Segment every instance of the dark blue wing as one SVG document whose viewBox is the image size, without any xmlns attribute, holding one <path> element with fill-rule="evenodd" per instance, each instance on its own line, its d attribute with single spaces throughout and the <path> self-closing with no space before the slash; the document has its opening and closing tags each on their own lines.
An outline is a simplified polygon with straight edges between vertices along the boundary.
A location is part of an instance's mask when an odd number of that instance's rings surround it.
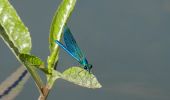
<svg viewBox="0 0 170 100">
<path fill-rule="evenodd" d="M 66 47 L 68 50 L 69 51 L 70 51 L 73 56 L 74 54 L 74 57 L 78 59 L 78 60 L 82 65 L 82 61 L 85 59 L 86 59 L 84 55 L 78 46 L 71 32 L 67 26 L 65 26 L 64 31 L 64 41 L 66 45 Z"/>
<path fill-rule="evenodd" d="M 67 49 L 67 47 L 65 47 L 62 43 L 57 40 L 55 42 L 61 47 L 69 54 L 78 61 L 80 60 L 76 57 L 75 56 L 74 54 Z"/>
</svg>

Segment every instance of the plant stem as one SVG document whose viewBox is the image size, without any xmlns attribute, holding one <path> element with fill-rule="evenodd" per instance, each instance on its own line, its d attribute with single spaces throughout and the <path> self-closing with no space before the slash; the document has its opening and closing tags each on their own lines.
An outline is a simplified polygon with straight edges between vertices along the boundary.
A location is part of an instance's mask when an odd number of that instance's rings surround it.
<svg viewBox="0 0 170 100">
<path fill-rule="evenodd" d="M 46 100 L 50 91 L 49 87 L 48 86 L 47 84 L 42 90 L 42 92 L 39 97 L 38 100 Z"/>
</svg>

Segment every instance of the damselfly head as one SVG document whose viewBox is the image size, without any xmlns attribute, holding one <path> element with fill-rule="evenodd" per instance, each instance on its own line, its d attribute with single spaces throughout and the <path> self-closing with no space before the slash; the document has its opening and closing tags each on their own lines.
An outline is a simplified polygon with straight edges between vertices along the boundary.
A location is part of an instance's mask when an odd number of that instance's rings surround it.
<svg viewBox="0 0 170 100">
<path fill-rule="evenodd" d="M 84 66 L 84 69 L 88 71 L 90 73 L 92 66 L 91 64 L 86 64 L 88 65 Z"/>
</svg>

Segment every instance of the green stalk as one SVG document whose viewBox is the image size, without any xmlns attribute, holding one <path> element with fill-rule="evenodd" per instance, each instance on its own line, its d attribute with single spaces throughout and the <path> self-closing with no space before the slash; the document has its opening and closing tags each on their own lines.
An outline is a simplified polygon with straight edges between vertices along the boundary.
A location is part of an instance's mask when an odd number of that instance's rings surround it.
<svg viewBox="0 0 170 100">
<path fill-rule="evenodd" d="M 54 69 L 55 65 L 58 60 L 59 52 L 59 46 L 55 43 L 55 39 L 56 40 L 60 41 L 62 37 L 62 32 L 65 25 L 68 19 L 71 14 L 71 13 L 73 10 L 76 3 L 76 0 L 63 0 L 59 6 L 53 18 L 52 23 L 50 29 L 50 34 L 49 38 L 50 48 L 51 53 L 49 57 L 47 63 L 48 61 L 48 69 L 50 73 L 51 71 L 51 74 Z M 52 86 L 54 82 L 53 77 L 52 79 L 52 75 L 48 75 L 47 78 L 49 87 L 53 87 Z"/>
</svg>

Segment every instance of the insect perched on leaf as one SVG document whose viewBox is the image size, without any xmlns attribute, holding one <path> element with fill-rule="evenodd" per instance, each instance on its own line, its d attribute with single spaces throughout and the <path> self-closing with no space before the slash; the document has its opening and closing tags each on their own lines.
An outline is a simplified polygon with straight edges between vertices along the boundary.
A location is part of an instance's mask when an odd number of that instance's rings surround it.
<svg viewBox="0 0 170 100">
<path fill-rule="evenodd" d="M 64 28 L 64 33 L 63 31 L 64 35 L 64 39 L 65 45 L 64 45 L 60 42 L 58 40 L 54 41 L 61 47 L 69 54 L 81 64 L 85 70 L 89 71 L 89 74 L 92 67 L 92 65 L 88 63 L 87 59 L 86 58 L 81 50 L 78 46 L 70 30 L 66 25 Z"/>
</svg>

